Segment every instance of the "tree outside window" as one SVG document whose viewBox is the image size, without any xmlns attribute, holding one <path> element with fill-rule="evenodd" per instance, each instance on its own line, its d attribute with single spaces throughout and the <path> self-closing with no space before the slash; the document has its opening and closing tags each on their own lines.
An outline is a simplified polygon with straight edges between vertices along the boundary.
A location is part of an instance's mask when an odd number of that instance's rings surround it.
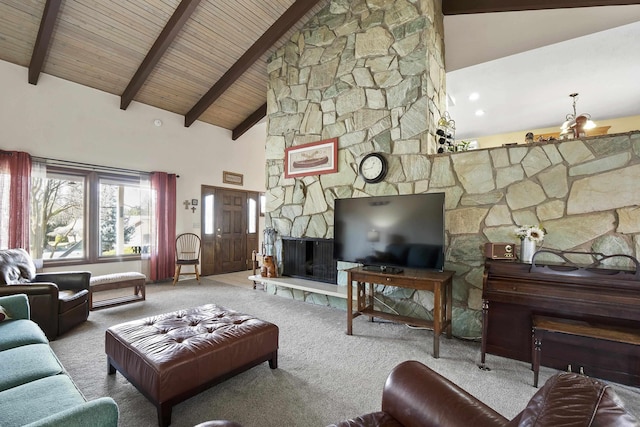
<svg viewBox="0 0 640 427">
<path fill-rule="evenodd" d="M 145 246 L 143 227 L 143 204 L 149 202 L 143 197 L 143 193 L 137 183 L 118 182 L 111 179 L 101 180 L 100 189 L 100 256 L 140 254 Z"/>
<path fill-rule="evenodd" d="M 85 177 L 66 174 L 58 174 L 52 173 L 46 177 L 37 177 L 32 179 L 31 202 L 31 253 L 34 258 L 50 259 L 63 258 L 84 258 L 84 221 Z"/>
</svg>

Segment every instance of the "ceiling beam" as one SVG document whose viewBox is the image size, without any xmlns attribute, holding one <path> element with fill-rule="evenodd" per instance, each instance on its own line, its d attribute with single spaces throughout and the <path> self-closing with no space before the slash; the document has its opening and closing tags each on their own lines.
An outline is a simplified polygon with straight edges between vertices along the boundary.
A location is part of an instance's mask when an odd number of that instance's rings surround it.
<svg viewBox="0 0 640 427">
<path fill-rule="evenodd" d="M 121 96 L 120 109 L 125 110 L 129 105 L 146 80 L 165 52 L 171 44 L 201 0 L 182 0 L 149 51 L 131 80 Z"/>
<path fill-rule="evenodd" d="M 32 55 L 29 65 L 28 76 L 28 80 L 30 84 L 37 85 L 38 80 L 44 64 L 44 62 L 53 32 L 58 13 L 61 5 L 61 0 L 47 0 L 44 9 Z"/>
<path fill-rule="evenodd" d="M 185 127 L 189 127 L 196 120 L 256 61 L 281 37 L 313 7 L 321 0 L 296 0 L 296 2 L 282 15 L 278 19 L 226 72 L 196 104 L 192 108 L 185 116 Z"/>
<path fill-rule="evenodd" d="M 442 5 L 443 15 L 451 15 L 481 13 L 534 10 L 585 7 L 626 5 L 640 4 L 640 1 L 622 0 L 443 0 Z"/>
<path fill-rule="evenodd" d="M 235 128 L 232 131 L 232 140 L 236 140 L 256 124 L 262 120 L 266 116 L 267 108 L 267 103 L 265 103 L 255 111 L 246 119 Z"/>
</svg>

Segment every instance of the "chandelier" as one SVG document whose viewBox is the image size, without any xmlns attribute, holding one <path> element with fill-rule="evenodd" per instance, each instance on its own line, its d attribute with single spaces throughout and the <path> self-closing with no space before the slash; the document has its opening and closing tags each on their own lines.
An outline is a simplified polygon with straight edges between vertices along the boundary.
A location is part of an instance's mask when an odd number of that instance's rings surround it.
<svg viewBox="0 0 640 427">
<path fill-rule="evenodd" d="M 564 122 L 561 127 L 560 137 L 563 139 L 568 139 L 584 137 L 586 136 L 586 130 L 593 129 L 597 125 L 593 122 L 589 113 L 585 113 L 577 114 L 576 105 L 578 93 L 573 93 L 569 95 L 573 100 L 573 114 L 567 114 Z"/>
</svg>

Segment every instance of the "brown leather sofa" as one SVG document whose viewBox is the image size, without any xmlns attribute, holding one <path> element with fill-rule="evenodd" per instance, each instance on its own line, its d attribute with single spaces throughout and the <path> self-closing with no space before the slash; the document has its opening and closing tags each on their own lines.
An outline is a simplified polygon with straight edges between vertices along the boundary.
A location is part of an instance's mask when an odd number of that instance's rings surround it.
<svg viewBox="0 0 640 427">
<path fill-rule="evenodd" d="M 335 424 L 328 427 L 419 427 L 466 426 L 483 427 L 505 426 L 536 427 L 576 426 L 587 427 L 639 427 L 639 422 L 625 408 L 613 389 L 601 381 L 575 373 L 560 373 L 551 377 L 530 400 L 526 407 L 512 420 L 507 419 L 453 383 L 417 361 L 407 361 L 396 366 L 390 374 L 384 386 L 381 410 Z"/>
<path fill-rule="evenodd" d="M 89 305 L 88 301 L 91 273 L 87 271 L 59 272 L 51 273 L 36 273 L 36 268 L 30 255 L 23 249 L 0 250 L 0 296 L 19 294 L 26 294 L 29 300 L 32 320 L 36 322 L 45 333 L 49 340 L 53 340 L 73 327 L 87 320 L 89 313 Z"/>
</svg>

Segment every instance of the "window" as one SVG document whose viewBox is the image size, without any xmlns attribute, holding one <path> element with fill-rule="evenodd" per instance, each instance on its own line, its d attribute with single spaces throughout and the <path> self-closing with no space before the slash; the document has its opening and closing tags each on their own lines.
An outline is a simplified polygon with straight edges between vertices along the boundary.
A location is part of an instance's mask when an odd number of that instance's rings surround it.
<svg viewBox="0 0 640 427">
<path fill-rule="evenodd" d="M 204 232 L 206 235 L 210 235 L 214 234 L 214 194 L 208 194 L 204 196 L 203 211 L 204 209 Z"/>
<path fill-rule="evenodd" d="M 145 177 L 46 166 L 44 173 L 32 173 L 31 216 L 31 253 L 34 258 L 41 258 L 47 263 L 81 263 L 123 259 L 129 257 L 134 258 L 149 251 L 150 233 L 149 207 L 151 194 Z"/>
<path fill-rule="evenodd" d="M 68 259 L 85 259 L 84 241 L 86 180 L 84 176 L 53 172 L 45 176 L 32 176 L 31 205 L 31 216 L 30 220 L 32 233 L 30 237 L 32 258 L 41 258 L 46 260 L 63 258 Z"/>
<path fill-rule="evenodd" d="M 257 226 L 258 222 L 257 217 L 257 200 L 252 198 L 248 198 L 248 218 L 247 222 L 248 226 L 248 233 L 257 233 Z"/>
<path fill-rule="evenodd" d="M 100 257 L 139 254 L 148 250 L 149 238 L 148 230 L 143 226 L 148 220 L 147 207 L 149 203 L 149 192 L 140 187 L 139 180 L 110 178 L 101 178 L 99 186 L 99 253 Z"/>
</svg>

